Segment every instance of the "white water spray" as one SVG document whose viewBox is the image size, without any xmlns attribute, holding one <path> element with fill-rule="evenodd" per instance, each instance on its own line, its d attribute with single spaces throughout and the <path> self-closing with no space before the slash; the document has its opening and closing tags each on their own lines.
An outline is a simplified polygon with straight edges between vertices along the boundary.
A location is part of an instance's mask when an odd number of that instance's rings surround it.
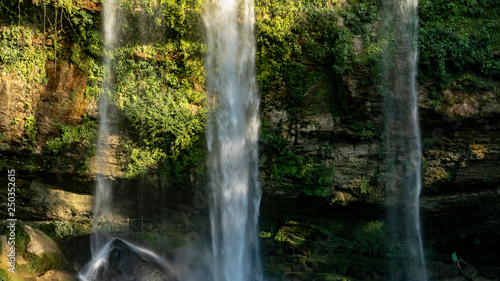
<svg viewBox="0 0 500 281">
<path fill-rule="evenodd" d="M 111 237 L 108 237 L 109 242 L 106 243 L 92 259 L 82 270 L 79 274 L 78 278 L 82 281 L 111 280 L 135 280 L 139 281 L 144 280 L 151 281 L 151 280 L 174 281 L 178 280 L 171 272 L 169 266 L 164 259 L 148 249 L 136 246 L 128 242 Z"/>
<path fill-rule="evenodd" d="M 259 97 L 256 84 L 255 68 L 254 9 L 252 0 L 213 0 L 208 2 L 203 17 L 206 29 L 206 39 L 207 49 L 206 66 L 210 100 L 212 112 L 206 133 L 209 153 L 210 184 L 213 192 L 210 215 L 214 266 L 214 280 L 221 281 L 263 280 L 258 241 L 258 215 L 261 193 L 258 177 L 258 137 L 260 122 L 258 114 L 259 104 Z"/>
</svg>

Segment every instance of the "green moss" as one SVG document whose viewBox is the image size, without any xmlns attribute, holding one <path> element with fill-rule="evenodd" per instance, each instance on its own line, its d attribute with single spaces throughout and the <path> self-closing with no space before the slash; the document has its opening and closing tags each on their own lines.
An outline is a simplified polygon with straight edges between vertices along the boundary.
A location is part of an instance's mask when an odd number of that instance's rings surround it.
<svg viewBox="0 0 500 281">
<path fill-rule="evenodd" d="M 28 263 L 19 267 L 19 270 L 29 275 L 33 276 L 38 273 L 45 272 L 49 270 L 67 270 L 69 269 L 67 261 L 61 256 L 53 253 L 49 254 L 44 254 L 40 257 L 32 253 L 27 253 L 27 259 Z"/>
<path fill-rule="evenodd" d="M 39 265 L 39 271 L 58 270 L 70 270 L 70 267 L 67 261 L 62 256 L 55 254 L 45 254 L 40 258 Z"/>
<path fill-rule="evenodd" d="M 0 268 L 0 280 L 3 281 L 9 281 L 8 274 L 6 270 Z"/>
<path fill-rule="evenodd" d="M 15 230 L 16 235 L 15 239 L 16 243 L 16 251 L 23 255 L 27 254 L 27 247 L 30 241 L 30 238 L 28 234 L 24 231 L 22 227 L 22 223 L 17 223 L 16 226 L 16 232 Z"/>
</svg>

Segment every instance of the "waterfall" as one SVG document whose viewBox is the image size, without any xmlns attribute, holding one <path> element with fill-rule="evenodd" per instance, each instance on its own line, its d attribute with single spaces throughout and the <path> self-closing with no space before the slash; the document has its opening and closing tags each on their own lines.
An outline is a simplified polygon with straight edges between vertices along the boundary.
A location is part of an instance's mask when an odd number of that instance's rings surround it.
<svg viewBox="0 0 500 281">
<path fill-rule="evenodd" d="M 384 52 L 381 87 L 384 98 L 384 107 L 386 127 L 385 136 L 385 143 L 387 155 L 388 174 L 386 188 L 386 195 L 388 207 L 390 266 L 390 280 L 416 280 L 423 281 L 428 280 L 424 257 L 420 225 L 419 206 L 419 200 L 421 189 L 421 154 L 422 150 L 418 117 L 417 87 L 416 83 L 417 67 L 417 44 L 418 16 L 417 12 L 418 0 L 386 0 L 383 6 L 385 31 L 380 40 L 388 41 L 388 46 Z"/>
<path fill-rule="evenodd" d="M 207 3 L 203 16 L 206 32 L 207 55 L 205 64 L 207 73 L 209 98 L 212 113 L 208 122 L 206 135 L 209 154 L 209 168 L 212 197 L 210 209 L 214 280 L 224 281 L 263 280 L 258 241 L 258 215 L 261 193 L 258 177 L 258 136 L 260 123 L 258 114 L 259 104 L 259 95 L 257 91 L 255 72 L 254 9 L 252 0 L 212 0 Z"/>
<path fill-rule="evenodd" d="M 112 212 L 111 208 L 112 200 L 111 180 L 109 177 L 110 172 L 108 170 L 106 158 L 110 156 L 110 144 L 111 128 L 109 115 L 110 111 L 109 105 L 110 99 L 110 90 L 111 86 L 110 75 L 112 67 L 111 60 L 108 53 L 112 50 L 116 40 L 115 23 L 115 0 L 106 0 L 103 4 L 103 22 L 105 49 L 104 66 L 105 67 L 102 91 L 99 100 L 99 125 L 97 146 L 96 150 L 97 158 L 97 163 L 96 168 L 97 176 L 96 187 L 94 196 L 95 200 L 93 213 L 94 217 L 93 232 L 91 240 L 91 246 L 92 254 L 94 257 L 107 242 L 107 238 L 99 234 L 98 229 L 98 222 L 101 220 L 107 220 L 111 219 Z"/>
</svg>

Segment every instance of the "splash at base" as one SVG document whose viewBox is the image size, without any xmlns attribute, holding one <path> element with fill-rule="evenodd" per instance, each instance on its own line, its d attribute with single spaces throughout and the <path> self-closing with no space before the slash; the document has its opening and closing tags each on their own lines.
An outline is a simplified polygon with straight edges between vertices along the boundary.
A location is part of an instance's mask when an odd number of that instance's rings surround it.
<svg viewBox="0 0 500 281">
<path fill-rule="evenodd" d="M 149 281 L 153 280 L 164 281 L 178 281 L 178 279 L 170 270 L 164 260 L 149 250 L 135 246 L 122 240 L 118 239 L 109 238 L 110 240 L 93 258 L 85 267 L 79 275 L 79 279 L 83 281 L 98 281 L 102 280 L 111 281 L 117 280 L 124 281 Z"/>
</svg>

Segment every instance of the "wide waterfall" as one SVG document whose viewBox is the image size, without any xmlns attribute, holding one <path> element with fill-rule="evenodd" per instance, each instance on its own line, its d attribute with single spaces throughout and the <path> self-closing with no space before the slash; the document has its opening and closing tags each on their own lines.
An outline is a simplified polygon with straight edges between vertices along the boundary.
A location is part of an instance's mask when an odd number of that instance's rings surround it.
<svg viewBox="0 0 500 281">
<path fill-rule="evenodd" d="M 212 112 L 206 134 L 209 153 L 210 184 L 213 192 L 210 211 L 214 269 L 214 280 L 225 281 L 262 280 L 257 227 L 261 193 L 258 177 L 258 136 L 260 123 L 258 114 L 259 104 L 259 95 L 257 91 L 255 71 L 254 9 L 252 0 L 214 0 L 208 3 L 203 17 L 206 29 L 206 39 L 207 49 L 206 66 L 209 90 L 209 96 Z"/>
<path fill-rule="evenodd" d="M 111 181 L 106 175 L 108 174 L 105 159 L 109 153 L 109 140 L 111 133 L 109 113 L 110 109 L 110 94 L 111 82 L 109 78 L 112 69 L 111 60 L 108 53 L 112 50 L 116 40 L 115 23 L 115 13 L 116 9 L 114 0 L 106 0 L 103 5 L 103 26 L 104 32 L 105 51 L 108 55 L 104 56 L 104 81 L 99 101 L 99 126 L 97 148 L 97 177 L 95 193 L 94 211 L 94 219 L 93 232 L 91 242 L 91 250 L 94 257 L 108 241 L 106 237 L 102 236 L 98 231 L 98 224 L 100 220 L 109 220 L 111 215 L 112 198 Z"/>
<path fill-rule="evenodd" d="M 381 87 L 384 98 L 384 105 L 386 128 L 385 134 L 388 171 L 386 190 L 388 209 L 389 231 L 389 250 L 391 258 L 389 271 L 391 280 L 415 280 L 424 281 L 428 279 L 426 271 L 421 234 L 419 211 L 419 200 L 421 189 L 421 146 L 418 116 L 416 79 L 417 71 L 417 39 L 418 17 L 417 12 L 418 0 L 388 0 L 384 5 L 384 34 L 380 37 L 388 42 L 388 46 L 384 53 Z"/>
</svg>

